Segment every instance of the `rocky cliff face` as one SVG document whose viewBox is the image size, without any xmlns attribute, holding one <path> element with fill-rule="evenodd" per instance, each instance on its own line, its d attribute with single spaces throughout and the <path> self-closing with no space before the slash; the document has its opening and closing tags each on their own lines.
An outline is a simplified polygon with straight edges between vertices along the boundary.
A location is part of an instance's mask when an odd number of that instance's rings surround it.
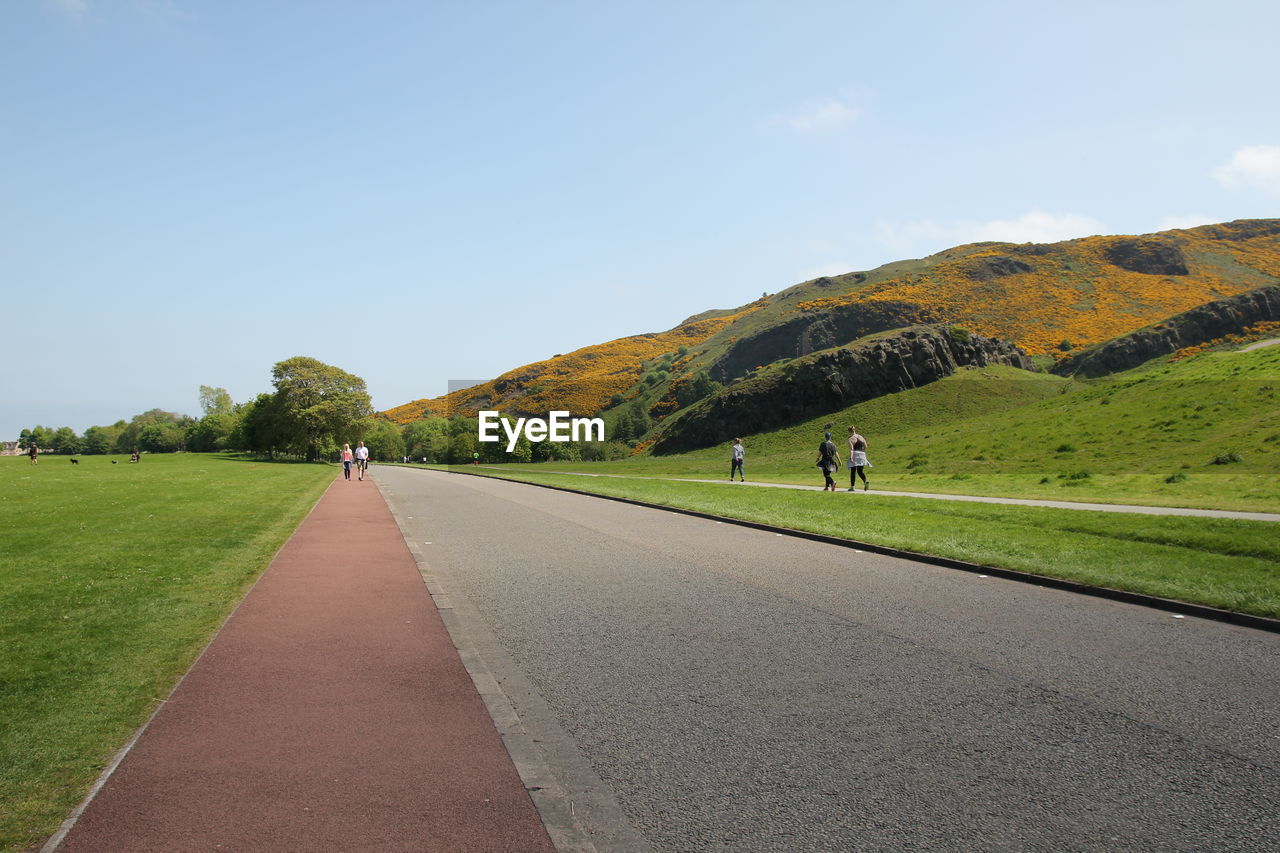
<svg viewBox="0 0 1280 853">
<path fill-rule="evenodd" d="M 914 326 L 880 339 L 811 354 L 757 379 L 743 381 L 696 404 L 662 432 L 652 451 L 659 454 L 682 452 L 723 442 L 739 434 L 759 432 L 838 410 L 875 397 L 923 385 L 954 373 L 959 366 L 998 364 L 1033 369 L 1028 356 L 1011 343 L 950 330 L 942 326 Z"/>
<path fill-rule="evenodd" d="M 1242 294 L 1208 303 L 1154 325 L 1108 341 L 1059 361 L 1050 371 L 1062 376 L 1077 375 L 1090 378 L 1130 369 L 1154 358 L 1238 332 L 1248 326 L 1261 321 L 1280 320 L 1280 285 L 1268 285 Z"/>
<path fill-rule="evenodd" d="M 841 345 L 868 335 L 922 323 L 935 322 L 935 318 L 918 305 L 904 302 L 886 302 L 843 306 L 817 313 L 804 313 L 745 337 L 729 347 L 724 356 L 711 367 L 710 375 L 719 382 L 729 382 L 760 366 L 769 364 L 779 359 L 802 357 L 818 351 Z"/>
</svg>

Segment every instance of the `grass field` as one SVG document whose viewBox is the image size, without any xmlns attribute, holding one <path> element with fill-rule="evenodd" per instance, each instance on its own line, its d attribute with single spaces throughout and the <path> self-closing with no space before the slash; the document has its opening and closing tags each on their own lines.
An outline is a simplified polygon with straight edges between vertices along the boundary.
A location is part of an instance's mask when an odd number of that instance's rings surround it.
<svg viewBox="0 0 1280 853">
<path fill-rule="evenodd" d="M 481 473 L 621 497 L 883 545 L 908 550 L 1274 618 L 1280 618 L 1280 527 L 1276 523 L 1190 517 L 1135 515 L 853 494 L 743 487 L 739 485 L 674 482 L 645 479 L 592 478 L 553 473 L 543 466 L 514 466 L 501 470 L 477 469 Z"/>
<path fill-rule="evenodd" d="M 261 463 L 210 454 L 145 456 L 141 464 L 129 464 L 126 457 L 84 457 L 73 467 L 64 457 L 46 456 L 34 467 L 24 459 L 0 458 L 0 702 L 0 851 L 21 851 L 53 832 L 122 743 L 148 717 L 334 477 L 331 466 Z"/>
<path fill-rule="evenodd" d="M 937 383 L 872 400 L 792 427 L 754 436 L 744 423 L 748 478 L 762 481 L 821 484 L 813 463 L 825 424 L 834 423 L 833 434 L 844 456 L 843 440 L 851 423 L 868 439 L 873 489 L 1280 512 L 1280 346 L 1247 352 L 1211 351 L 1173 363 L 1161 359 L 1115 376 L 1084 382 L 997 366 L 962 371 Z M 546 468 L 639 476 L 728 477 L 729 454 L 727 445 L 669 457 L 635 457 L 620 462 L 552 463 Z"/>
</svg>

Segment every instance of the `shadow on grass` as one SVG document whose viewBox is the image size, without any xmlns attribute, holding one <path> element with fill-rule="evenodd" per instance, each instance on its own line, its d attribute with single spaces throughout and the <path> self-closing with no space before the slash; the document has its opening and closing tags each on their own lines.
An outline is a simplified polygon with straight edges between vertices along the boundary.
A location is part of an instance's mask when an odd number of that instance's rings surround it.
<svg viewBox="0 0 1280 853">
<path fill-rule="evenodd" d="M 223 452 L 211 454 L 213 458 L 227 461 L 260 463 L 269 464 L 304 465 L 330 465 L 335 464 L 324 460 L 318 460 L 310 462 L 301 457 L 286 457 L 277 455 L 273 457 L 248 453 Z"/>
</svg>

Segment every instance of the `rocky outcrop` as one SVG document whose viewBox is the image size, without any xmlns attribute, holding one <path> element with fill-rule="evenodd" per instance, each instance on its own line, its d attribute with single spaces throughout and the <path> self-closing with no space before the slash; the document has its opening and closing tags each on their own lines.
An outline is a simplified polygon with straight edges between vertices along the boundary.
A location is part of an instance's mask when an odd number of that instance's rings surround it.
<svg viewBox="0 0 1280 853">
<path fill-rule="evenodd" d="M 869 302 L 840 306 L 815 313 L 805 313 L 756 332 L 735 342 L 710 369 L 711 378 L 723 383 L 729 382 L 760 366 L 766 365 L 783 358 L 803 357 L 815 352 L 844 344 L 865 336 L 914 324 L 932 322 L 935 318 L 917 304 L 903 302 Z"/>
<path fill-rule="evenodd" d="M 1051 370 L 1055 375 L 1095 377 L 1130 369 L 1154 358 L 1236 333 L 1257 322 L 1280 319 L 1280 285 L 1269 285 L 1242 294 L 1208 303 L 1156 324 L 1105 342 L 1059 361 Z"/>
<path fill-rule="evenodd" d="M 1011 257 L 1001 256 L 987 256 L 975 260 L 966 272 L 971 279 L 979 281 L 991 281 L 995 279 L 1032 271 L 1032 266 L 1020 260 Z"/>
<path fill-rule="evenodd" d="M 1109 262 L 1128 271 L 1152 275 L 1179 276 L 1188 274 L 1186 259 L 1181 249 L 1175 243 L 1159 240 L 1133 238 L 1114 241 L 1105 249 L 1104 254 Z"/>
<path fill-rule="evenodd" d="M 723 442 L 745 432 L 755 433 L 833 412 L 872 398 L 924 385 L 954 373 L 959 366 L 1001 364 L 1033 369 L 1028 355 L 1009 342 L 990 339 L 940 326 L 914 326 L 882 338 L 812 354 L 761 377 L 741 382 L 694 405 L 671 423 L 656 441 L 652 452 L 659 454 L 682 452 Z"/>
</svg>

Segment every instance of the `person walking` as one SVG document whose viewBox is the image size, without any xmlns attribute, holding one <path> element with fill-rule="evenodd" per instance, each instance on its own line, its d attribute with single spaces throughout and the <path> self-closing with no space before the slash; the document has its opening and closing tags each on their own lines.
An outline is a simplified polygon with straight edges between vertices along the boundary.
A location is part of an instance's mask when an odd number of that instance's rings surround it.
<svg viewBox="0 0 1280 853">
<path fill-rule="evenodd" d="M 27 450 L 29 458 L 29 465 L 36 465 L 39 452 L 39 448 L 35 442 L 31 442 L 29 445 Z"/>
<path fill-rule="evenodd" d="M 737 471 L 742 481 L 745 482 L 744 466 L 745 452 L 741 438 L 735 438 L 732 448 L 731 469 L 729 481 L 733 481 L 734 472 Z"/>
<path fill-rule="evenodd" d="M 348 442 L 343 447 L 341 455 L 344 472 L 344 479 L 350 481 L 350 476 L 353 457 L 353 452 Z"/>
<path fill-rule="evenodd" d="M 369 450 L 361 440 L 354 452 L 356 466 L 358 471 L 358 480 L 364 480 L 364 474 L 367 470 Z"/>
<path fill-rule="evenodd" d="M 867 440 L 857 432 L 854 426 L 850 426 L 848 439 L 849 453 L 847 464 L 850 471 L 850 487 L 848 491 L 855 491 L 856 483 L 856 477 L 861 477 L 864 484 L 864 491 L 869 491 L 869 484 L 865 472 L 866 468 L 872 467 L 867 457 Z"/>
<path fill-rule="evenodd" d="M 831 439 L 831 433 L 827 430 L 824 441 L 819 445 L 818 451 L 817 466 L 822 470 L 825 481 L 823 491 L 834 491 L 838 490 L 832 475 L 834 471 L 839 469 L 841 462 L 837 448 Z"/>
</svg>

